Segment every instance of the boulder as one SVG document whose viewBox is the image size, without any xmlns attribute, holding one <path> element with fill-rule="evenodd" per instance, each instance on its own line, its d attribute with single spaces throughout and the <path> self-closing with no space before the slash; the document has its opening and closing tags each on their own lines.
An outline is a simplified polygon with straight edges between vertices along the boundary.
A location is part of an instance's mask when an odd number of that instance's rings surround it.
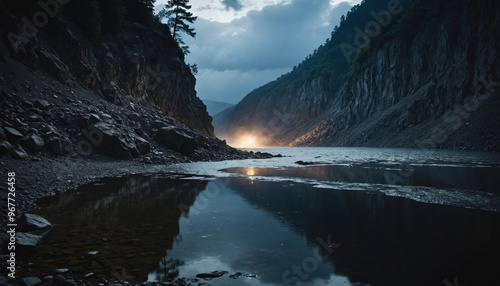
<svg viewBox="0 0 500 286">
<path fill-rule="evenodd" d="M 31 133 L 23 138 L 22 140 L 26 146 L 32 150 L 37 151 L 44 147 L 44 142 L 42 138 L 39 136 L 33 133 Z"/>
<path fill-rule="evenodd" d="M 175 127 L 162 127 L 157 133 L 155 138 L 158 143 L 172 150 L 180 153 L 186 156 L 190 155 L 198 148 L 199 144 L 193 134 L 187 134 L 192 133 L 187 130 Z"/>
<path fill-rule="evenodd" d="M 41 236 L 28 233 L 21 232 L 17 232 L 16 235 L 16 250 L 19 255 L 28 256 L 34 253 L 38 248 L 40 244 L 41 238 Z"/>
<path fill-rule="evenodd" d="M 52 227 L 51 223 L 44 218 L 38 215 L 25 213 L 21 217 L 18 222 L 18 227 L 20 231 L 44 231 L 48 230 Z"/>
<path fill-rule="evenodd" d="M 47 141 L 47 145 L 49 149 L 49 150 L 58 155 L 64 155 L 69 154 L 72 152 L 73 148 L 71 141 L 66 137 L 61 135 L 57 135 L 53 134 Z"/>
<path fill-rule="evenodd" d="M 100 122 L 95 124 L 92 129 L 87 132 L 87 134 L 92 134 L 92 138 L 97 150 L 102 153 L 109 156 L 121 159 L 129 159 L 134 158 L 139 156 L 139 152 L 135 143 L 133 139 L 130 138 L 133 136 L 127 136 L 126 132 L 116 128 L 112 125 L 104 122 Z"/>
</svg>

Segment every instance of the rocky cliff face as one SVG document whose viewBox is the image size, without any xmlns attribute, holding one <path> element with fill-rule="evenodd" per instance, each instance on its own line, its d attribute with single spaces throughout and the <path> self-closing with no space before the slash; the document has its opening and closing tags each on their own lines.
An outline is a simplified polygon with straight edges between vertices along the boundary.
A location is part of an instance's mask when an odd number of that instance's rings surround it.
<svg viewBox="0 0 500 286">
<path fill-rule="evenodd" d="M 125 23 L 122 34 L 104 35 L 97 43 L 92 43 L 69 21 L 59 16 L 50 19 L 47 25 L 39 29 L 27 18 L 19 18 L 3 10 L 2 25 L 5 29 L 2 37 L 5 42 L 4 56 L 12 57 L 32 68 L 45 70 L 62 82 L 76 82 L 101 95 L 111 102 L 122 104 L 128 103 L 127 95 L 131 95 L 135 102 L 143 101 L 154 105 L 171 117 L 179 119 L 186 125 L 210 137 L 214 137 L 213 128 L 205 106 L 196 95 L 195 86 L 195 79 L 190 70 L 189 66 L 184 63 L 183 56 L 171 37 L 165 37 L 141 25 L 133 23 Z"/>
<path fill-rule="evenodd" d="M 357 64 L 353 73 L 339 89 L 331 89 L 326 77 L 316 77 L 292 89 L 279 89 L 280 79 L 272 84 L 278 88 L 272 88 L 267 92 L 255 91 L 256 96 L 249 95 L 228 117 L 232 119 L 231 124 L 223 118 L 216 118 L 216 122 L 224 122 L 216 126 L 217 132 L 229 137 L 237 128 L 259 130 L 264 130 L 269 142 L 280 145 L 305 146 L 389 146 L 437 148 L 479 148 L 489 150 L 500 150 L 500 138 L 496 131 L 500 123 L 498 115 L 499 100 L 497 94 L 500 87 L 500 33 L 497 28 L 500 24 L 500 10 L 494 1 L 471 3 L 467 1 L 458 1 L 443 13 L 422 22 L 411 33 L 395 37 L 371 47 Z M 253 103 L 252 110 L 246 109 L 245 100 Z M 254 118 L 249 117 L 252 113 L 256 114 Z M 251 125 L 244 123 L 254 121 Z"/>
<path fill-rule="evenodd" d="M 59 15 L 53 17 L 42 27 L 37 27 L 25 17 L 12 15 L 0 0 L 0 114 L 0 154 L 1 158 L 29 159 L 33 161 L 50 160 L 54 157 L 81 160 L 106 157 L 122 159 L 135 159 L 146 164 L 163 164 L 193 160 L 219 160 L 261 156 L 231 148 L 225 142 L 215 138 L 210 117 L 194 89 L 195 80 L 178 47 L 171 37 L 165 37 L 138 24 L 124 23 L 124 31 L 118 34 L 104 36 L 95 43 L 91 43 L 71 21 Z"/>
</svg>

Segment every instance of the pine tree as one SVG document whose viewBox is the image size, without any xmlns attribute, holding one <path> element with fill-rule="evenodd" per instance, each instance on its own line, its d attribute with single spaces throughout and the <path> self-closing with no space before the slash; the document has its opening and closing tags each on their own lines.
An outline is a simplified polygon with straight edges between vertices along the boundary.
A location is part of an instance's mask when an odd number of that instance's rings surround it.
<svg viewBox="0 0 500 286">
<path fill-rule="evenodd" d="M 187 10 L 191 9 L 191 5 L 188 5 L 189 0 L 169 0 L 165 6 L 162 11 L 159 12 L 158 17 L 160 19 L 167 18 L 167 23 L 170 28 L 172 32 L 172 36 L 179 44 L 185 54 L 189 52 L 187 46 L 182 46 L 180 45 L 184 45 L 184 41 L 182 39 L 179 35 L 179 32 L 184 32 L 189 36 L 195 38 L 196 34 L 193 27 L 192 29 L 189 25 L 189 23 L 193 24 L 197 17 Z"/>
</svg>

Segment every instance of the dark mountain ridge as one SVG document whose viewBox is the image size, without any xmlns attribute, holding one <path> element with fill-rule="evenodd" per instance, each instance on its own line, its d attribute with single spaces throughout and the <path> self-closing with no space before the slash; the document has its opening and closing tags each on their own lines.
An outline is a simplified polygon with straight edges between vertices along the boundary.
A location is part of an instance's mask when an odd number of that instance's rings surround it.
<svg viewBox="0 0 500 286">
<path fill-rule="evenodd" d="M 372 0 L 353 7 L 339 27 L 335 28 L 330 39 L 289 73 L 251 92 L 231 110 L 222 113 L 213 120 L 217 134 L 231 143 L 232 136 L 241 132 L 253 133 L 260 138 L 263 145 L 300 146 L 369 146 L 482 149 L 500 151 L 500 139 L 497 131 L 500 124 L 498 114 L 500 103 L 497 95 L 500 78 L 499 41 L 500 9 L 495 1 L 472 2 L 467 0 L 439 1 L 416 0 L 386 1 Z"/>
</svg>

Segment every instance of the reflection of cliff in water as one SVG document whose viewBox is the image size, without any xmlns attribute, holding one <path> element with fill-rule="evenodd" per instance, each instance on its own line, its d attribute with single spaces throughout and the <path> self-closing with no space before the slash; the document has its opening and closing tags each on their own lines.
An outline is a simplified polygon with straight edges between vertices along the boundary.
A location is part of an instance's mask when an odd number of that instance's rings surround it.
<svg viewBox="0 0 500 286">
<path fill-rule="evenodd" d="M 500 267 L 500 263 L 497 258 L 500 254 L 500 213 L 482 211 L 439 205 L 419 203 L 411 200 L 375 193 L 340 191 L 318 189 L 307 185 L 284 182 L 266 182 L 244 179 L 235 179 L 230 181 L 229 186 L 251 203 L 271 213 L 276 217 L 293 228 L 296 232 L 306 236 L 309 243 L 317 245 L 317 237 L 326 241 L 329 235 L 332 243 L 341 243 L 340 247 L 335 250 L 329 261 L 334 263 L 337 274 L 346 275 L 353 281 L 369 283 L 371 285 L 442 285 L 444 278 L 452 280 L 455 276 L 460 276 L 460 283 L 466 285 L 490 285 L 497 280 L 497 271 Z"/>
<path fill-rule="evenodd" d="M 166 250 L 172 248 L 174 240 L 179 239 L 179 220 L 182 215 L 186 215 L 197 196 L 207 185 L 207 181 L 197 181 L 173 179 L 165 176 L 133 176 L 126 178 L 105 179 L 99 182 L 83 186 L 77 189 L 61 193 L 55 197 L 46 199 L 40 202 L 42 210 L 38 213 L 53 223 L 54 227 L 43 240 L 41 249 L 32 260 L 35 273 L 50 273 L 59 268 L 68 268 L 77 279 L 89 273 L 94 273 L 93 278 L 104 277 L 140 281 L 145 281 L 149 272 L 157 270 Z M 98 251 L 97 256 L 85 255 L 91 251 Z M 159 272 L 172 271 L 171 263 L 164 267 L 171 267 Z"/>
</svg>

